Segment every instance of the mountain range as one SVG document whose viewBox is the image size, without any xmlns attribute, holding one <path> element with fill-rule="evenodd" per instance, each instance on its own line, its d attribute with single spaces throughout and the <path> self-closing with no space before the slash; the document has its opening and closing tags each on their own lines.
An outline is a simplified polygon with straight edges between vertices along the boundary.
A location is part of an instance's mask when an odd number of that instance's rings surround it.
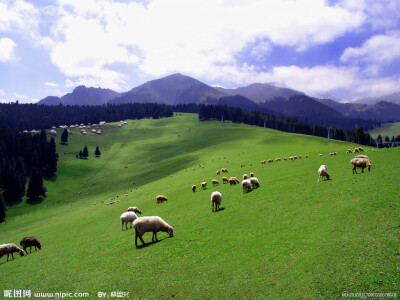
<svg viewBox="0 0 400 300">
<path fill-rule="evenodd" d="M 262 112 L 290 117 L 295 117 L 308 122 L 335 126 L 348 127 L 363 124 L 362 120 L 375 120 L 384 122 L 391 121 L 400 121 L 400 105 L 395 103 L 400 101 L 400 93 L 394 94 L 387 98 L 382 97 L 382 99 L 392 99 L 393 102 L 381 101 L 372 105 L 355 103 L 343 103 L 330 99 L 322 99 L 310 97 L 302 92 L 266 83 L 255 83 L 247 86 L 234 89 L 228 89 L 220 87 L 212 87 L 193 78 L 178 73 L 147 82 L 124 93 L 118 93 L 109 89 L 78 86 L 72 92 L 60 97 L 50 96 L 41 100 L 38 104 L 51 105 L 101 105 L 105 104 L 142 103 L 186 104 L 191 103 L 219 104 L 231 106 L 253 111 L 257 110 Z"/>
</svg>

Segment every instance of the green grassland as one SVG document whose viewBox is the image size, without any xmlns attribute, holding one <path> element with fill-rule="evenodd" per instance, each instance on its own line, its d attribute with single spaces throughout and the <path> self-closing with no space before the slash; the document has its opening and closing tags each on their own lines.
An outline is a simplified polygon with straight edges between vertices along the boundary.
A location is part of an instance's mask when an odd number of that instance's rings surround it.
<svg viewBox="0 0 400 300">
<path fill-rule="evenodd" d="M 381 126 L 370 131 L 369 132 L 372 137 L 376 139 L 378 136 L 380 134 L 383 140 L 387 135 L 390 139 L 394 136 L 394 137 L 398 137 L 396 136 L 400 135 L 400 122 L 397 122 L 393 123 L 383 123 Z"/>
<path fill-rule="evenodd" d="M 7 223 L 0 224 L 0 243 L 19 243 L 21 237 L 35 235 L 42 242 L 43 250 L 7 262 L 4 256 L 0 262 L 0 289 L 19 289 L 40 292 L 89 292 L 94 299 L 98 292 L 125 291 L 133 298 L 192 298 L 197 299 L 242 298 L 340 298 L 343 293 L 373 293 L 380 292 L 399 293 L 400 264 L 399 229 L 400 204 L 399 149 L 387 149 L 372 151 L 364 147 L 372 162 L 371 171 L 353 175 L 350 160 L 354 155 L 345 153 L 348 148 L 355 148 L 356 144 L 270 130 L 264 132 L 263 128 L 226 122 L 222 128 L 218 121 L 198 122 L 195 114 L 183 114 L 172 118 L 136 120 L 119 129 L 116 123 L 107 124 L 101 136 L 94 135 L 82 136 L 73 128 L 67 146 L 58 145 L 59 165 L 56 179 L 45 182 L 49 194 L 42 203 L 31 205 L 24 202 L 8 209 Z M 135 249 L 133 228 L 122 232 L 119 216 L 129 206 L 138 206 L 143 212 L 142 216 L 158 215 L 175 228 L 173 238 L 162 232 L 158 233 L 159 242 Z M 260 187 L 244 195 L 240 187 L 222 183 L 222 176 L 235 176 L 241 180 L 243 174 L 253 171 L 260 182 Z M 210 194 L 219 190 L 223 196 L 220 211 L 211 213 Z M 326 164 L 332 177 L 329 181 L 317 182 L 320 164 Z M 91 155 L 88 160 L 76 159 L 75 155 L 86 145 Z M 159 194 L 167 195 L 168 201 L 158 205 L 155 198 Z M 300 154 L 303 158 L 290 162 L 282 158 Z M 97 144 L 103 154 L 99 159 L 93 156 Z M 226 167 L 229 173 L 216 176 L 216 170 Z M 283 160 L 263 165 L 260 161 L 278 158 Z M 117 196 L 121 202 L 107 206 L 111 198 Z M 210 184 L 213 177 L 221 183 L 216 188 Z M 202 181 L 209 182 L 206 190 L 199 189 Z M 143 240 L 151 243 L 151 233 L 146 233 Z M 194 194 L 190 189 L 194 183 L 198 188 Z M 333 151 L 339 152 L 338 156 L 328 156 Z"/>
</svg>

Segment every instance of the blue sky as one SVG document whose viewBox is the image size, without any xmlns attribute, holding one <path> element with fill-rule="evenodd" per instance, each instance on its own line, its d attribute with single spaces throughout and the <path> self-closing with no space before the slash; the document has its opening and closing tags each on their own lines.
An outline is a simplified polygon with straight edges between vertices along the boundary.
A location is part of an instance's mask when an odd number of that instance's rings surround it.
<svg viewBox="0 0 400 300">
<path fill-rule="evenodd" d="M 148 81 L 178 72 L 191 76 L 208 84 L 233 88 L 256 82 L 269 82 L 303 91 L 312 96 L 327 95 L 350 101 L 362 97 L 379 96 L 400 91 L 400 0 L 341 0 L 335 1 L 313 0 L 201 0 L 163 0 L 123 1 L 101 0 L 16 1 L 0 0 L 0 102 L 18 101 L 23 102 L 35 102 L 49 95 L 63 96 L 79 85 L 109 88 L 121 93 Z"/>
</svg>

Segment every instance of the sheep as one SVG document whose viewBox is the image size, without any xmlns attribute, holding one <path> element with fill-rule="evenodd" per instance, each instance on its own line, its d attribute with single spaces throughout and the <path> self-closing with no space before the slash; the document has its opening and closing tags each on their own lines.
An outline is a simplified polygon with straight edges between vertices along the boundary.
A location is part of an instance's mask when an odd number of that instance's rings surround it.
<svg viewBox="0 0 400 300">
<path fill-rule="evenodd" d="M 14 244 L 12 243 L 8 243 L 10 244 L 4 244 L 0 245 L 0 260 L 3 255 L 7 254 L 7 261 L 9 261 L 9 254 L 13 255 L 12 256 L 12 259 L 14 259 L 13 254 L 14 252 L 18 252 L 21 256 L 24 256 L 24 251 L 18 247 Z"/>
<path fill-rule="evenodd" d="M 204 189 L 206 189 L 207 183 L 208 182 L 202 182 L 201 184 L 201 188 Z"/>
<path fill-rule="evenodd" d="M 298 159 L 298 157 L 296 156 L 294 156 L 294 159 Z"/>
<path fill-rule="evenodd" d="M 220 175 L 220 170 L 218 170 L 217 172 L 216 170 L 216 175 Z"/>
<path fill-rule="evenodd" d="M 359 152 L 363 152 L 365 150 L 361 147 L 358 147 Z"/>
<path fill-rule="evenodd" d="M 322 178 L 322 180 L 324 180 L 324 176 L 328 181 L 330 177 L 330 175 L 327 171 L 327 166 L 325 165 L 321 165 L 319 169 L 318 170 L 319 177 L 318 180 L 319 183 L 321 176 Z"/>
<path fill-rule="evenodd" d="M 264 159 L 262 162 L 261 160 L 261 164 L 265 164 L 266 162 Z"/>
<path fill-rule="evenodd" d="M 254 172 L 251 172 L 250 175 L 250 177 L 255 177 Z"/>
<path fill-rule="evenodd" d="M 32 236 L 33 237 L 27 237 L 23 238 L 20 242 L 20 244 L 23 248 L 24 252 L 25 251 L 27 255 L 28 253 L 26 249 L 28 247 L 30 247 L 30 252 L 31 254 L 31 249 L 33 245 L 35 248 L 35 250 L 36 252 L 38 247 L 40 251 L 41 249 L 41 244 L 36 237 Z"/>
<path fill-rule="evenodd" d="M 252 187 L 250 179 L 246 179 L 242 181 L 242 185 L 243 193 L 247 193 L 250 189 L 251 191 L 251 185 Z"/>
<path fill-rule="evenodd" d="M 353 166 L 353 176 L 355 171 L 356 175 L 357 173 L 356 167 L 361 168 L 362 168 L 362 174 L 365 167 L 366 168 L 367 168 L 369 172 L 371 167 L 371 162 L 369 159 L 365 158 L 355 158 L 350 161 L 350 162 Z"/>
<path fill-rule="evenodd" d="M 235 184 L 239 183 L 239 181 L 236 177 L 232 177 L 228 180 L 231 186 L 232 185 L 237 185 Z"/>
<path fill-rule="evenodd" d="M 300 156 L 302 155 L 297 156 L 299 157 L 299 159 L 303 158 Z"/>
<path fill-rule="evenodd" d="M 291 157 L 290 155 L 289 160 L 293 161 L 294 157 L 292 155 Z"/>
<path fill-rule="evenodd" d="M 228 173 L 228 170 L 225 168 L 223 168 L 222 167 L 221 172 L 226 173 Z"/>
<path fill-rule="evenodd" d="M 222 194 L 220 192 L 216 191 L 217 192 L 213 192 L 211 195 L 212 212 L 214 212 L 214 205 L 215 207 L 215 212 L 219 209 L 221 201 L 222 201 Z"/>
<path fill-rule="evenodd" d="M 122 230 L 123 232 L 123 227 L 125 222 L 126 230 L 128 229 L 127 224 L 130 223 L 130 228 L 132 228 L 132 222 L 138 218 L 135 212 L 131 211 L 127 212 L 125 212 L 121 214 L 120 218 L 122 223 Z"/>
<path fill-rule="evenodd" d="M 168 200 L 164 195 L 159 195 L 156 197 L 157 203 L 158 204 Z"/>
<path fill-rule="evenodd" d="M 142 214 L 141 210 L 136 207 L 128 207 L 127 211 L 129 212 L 130 211 L 137 213 Z"/>
<path fill-rule="evenodd" d="M 276 157 L 275 162 L 280 161 L 281 161 L 281 158 L 277 158 Z"/>
<path fill-rule="evenodd" d="M 260 184 L 259 183 L 258 179 L 255 177 L 251 177 L 250 180 L 253 190 L 256 186 L 258 188 Z"/>
<path fill-rule="evenodd" d="M 284 157 L 285 162 L 287 159 L 287 157 Z"/>
<path fill-rule="evenodd" d="M 305 158 L 308 158 L 308 155 L 305 155 Z"/>
<path fill-rule="evenodd" d="M 252 163 L 250 163 L 249 165 L 251 168 L 252 164 Z"/>
<path fill-rule="evenodd" d="M 354 150 L 354 153 L 358 153 L 359 151 L 358 147 L 357 149 L 356 147 Z"/>
<path fill-rule="evenodd" d="M 247 179 L 248 175 L 246 174 L 243 175 L 243 180 Z"/>
<path fill-rule="evenodd" d="M 228 183 L 228 181 L 227 177 L 222 177 L 223 184 Z"/>
<path fill-rule="evenodd" d="M 320 157 L 322 157 L 322 154 L 319 154 Z"/>
<path fill-rule="evenodd" d="M 271 163 L 274 161 L 271 159 L 270 159 L 266 162 Z"/>
<path fill-rule="evenodd" d="M 354 158 L 364 158 L 370 160 L 368 156 L 366 155 L 358 155 Z"/>
<path fill-rule="evenodd" d="M 196 185 L 192 185 L 192 191 L 195 192 L 197 187 Z"/>
<path fill-rule="evenodd" d="M 352 150 L 350 149 L 348 149 L 346 153 L 347 154 L 352 153 Z"/>
<path fill-rule="evenodd" d="M 136 247 L 138 247 L 137 240 L 138 236 L 143 245 L 145 245 L 145 243 L 142 237 L 143 236 L 145 232 L 153 232 L 152 241 L 153 243 L 155 238 L 156 241 L 158 241 L 157 236 L 157 232 L 161 231 L 166 232 L 171 236 L 169 237 L 173 237 L 173 227 L 172 227 L 166 223 L 163 219 L 157 216 L 151 216 L 147 217 L 143 217 L 136 219 L 133 223 L 133 224 L 135 231 L 135 243 Z"/>
<path fill-rule="evenodd" d="M 219 185 L 219 183 L 216 179 L 212 179 L 212 185 L 214 186 Z"/>
</svg>

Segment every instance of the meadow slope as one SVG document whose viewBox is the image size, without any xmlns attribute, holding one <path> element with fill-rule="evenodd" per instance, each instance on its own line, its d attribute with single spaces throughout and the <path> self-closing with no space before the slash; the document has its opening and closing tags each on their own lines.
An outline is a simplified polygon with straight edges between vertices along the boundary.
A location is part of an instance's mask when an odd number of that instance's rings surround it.
<svg viewBox="0 0 400 300">
<path fill-rule="evenodd" d="M 34 235 L 42 242 L 43 250 L 7 262 L 5 256 L 0 259 L 0 289 L 27 290 L 38 292 L 89 292 L 94 299 L 98 292 L 125 291 L 133 298 L 274 298 L 291 299 L 317 297 L 338 298 L 344 293 L 381 292 L 399 293 L 400 263 L 399 237 L 400 221 L 399 149 L 366 151 L 372 162 L 372 170 L 352 176 L 350 160 L 354 155 L 344 153 L 356 144 L 282 132 L 240 124 L 213 122 L 198 122 L 195 114 L 182 115 L 156 120 L 127 120 L 128 124 L 121 128 L 115 123 L 105 125 L 103 136 L 82 136 L 74 129 L 67 146 L 56 145 L 60 157 L 57 178 L 46 182 L 48 196 L 42 203 L 31 205 L 24 202 L 9 208 L 7 222 L 0 224 L 0 243 L 18 243 L 22 237 Z M 162 232 L 158 233 L 159 242 L 137 249 L 134 245 L 134 229 L 121 231 L 119 216 L 129 206 L 139 206 L 144 216 L 157 215 L 174 227 L 174 239 Z M 254 172 L 262 185 L 244 195 L 240 186 L 222 185 L 222 175 L 217 176 L 215 172 L 223 167 L 241 180 L 243 173 Z M 222 209 L 215 213 L 211 212 L 210 194 L 217 190 L 223 194 Z M 318 182 L 317 171 L 321 164 L 326 164 L 333 180 Z M 88 160 L 75 159 L 75 155 L 86 145 L 91 154 Z M 167 195 L 168 201 L 157 206 L 155 197 L 159 194 Z M 302 155 L 302 159 L 291 162 L 282 159 L 291 155 Z M 117 195 L 120 202 L 109 207 L 105 204 Z M 278 158 L 283 161 L 262 165 L 260 161 Z M 97 144 L 102 152 L 100 159 L 93 156 Z M 220 186 L 212 187 L 212 178 L 219 179 Z M 206 190 L 199 189 L 202 181 L 209 182 Z M 150 243 L 152 234 L 146 233 L 143 240 Z M 193 183 L 199 187 L 195 193 L 190 190 Z M 335 150 L 339 155 L 329 156 Z"/>
</svg>

